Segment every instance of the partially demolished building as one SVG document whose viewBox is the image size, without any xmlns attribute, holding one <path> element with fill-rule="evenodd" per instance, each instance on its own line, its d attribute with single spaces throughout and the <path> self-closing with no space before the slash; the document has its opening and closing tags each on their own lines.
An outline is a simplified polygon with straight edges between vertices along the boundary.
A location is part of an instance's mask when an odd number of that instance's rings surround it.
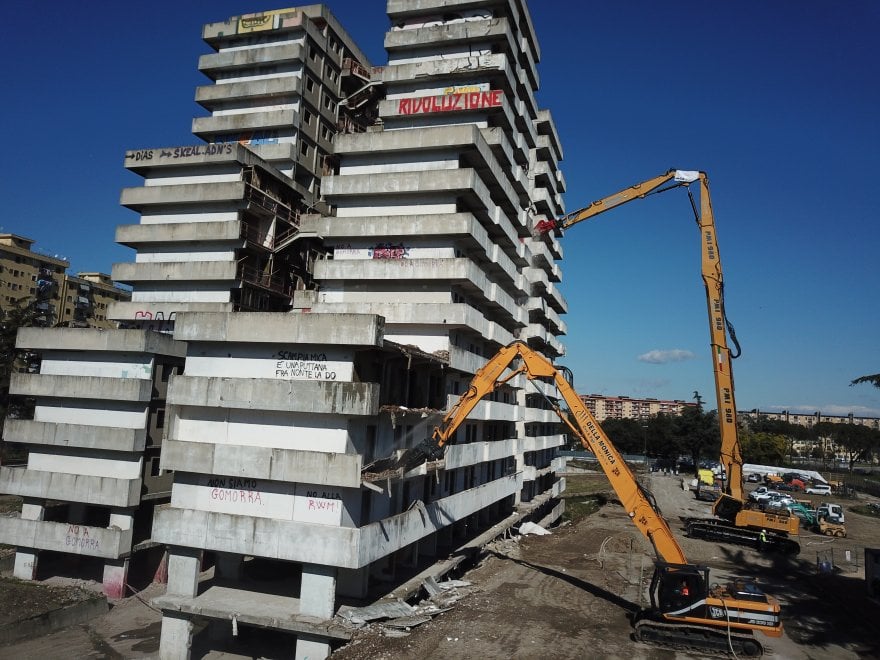
<svg viewBox="0 0 880 660">
<path fill-rule="evenodd" d="M 477 406 L 441 459 L 406 467 L 397 460 L 403 450 L 419 445 L 466 389 L 473 375 L 500 346 L 519 339 L 554 359 L 563 355 L 565 301 L 559 290 L 561 248 L 553 235 L 532 236 L 535 222 L 562 215 L 561 147 L 551 116 L 535 100 L 540 52 L 525 0 L 388 0 L 387 65 L 374 68 L 324 5 L 261 12 L 204 26 L 203 37 L 215 52 L 200 58 L 199 67 L 215 83 L 198 89 L 196 98 L 211 114 L 193 121 L 193 131 L 205 144 L 129 151 L 125 166 L 144 177 L 144 186 L 122 191 L 122 204 L 140 214 L 140 223 L 119 227 L 116 240 L 137 250 L 134 263 L 114 265 L 113 278 L 133 286 L 132 301 L 117 303 L 109 313 L 132 331 L 166 338 L 165 354 L 185 361 L 169 378 L 163 404 L 160 470 L 172 482 L 169 502 L 154 509 L 151 541 L 167 546 L 168 591 L 154 602 L 163 612 L 160 657 L 188 658 L 197 621 L 210 621 L 215 641 L 242 625 L 290 632 L 295 657 L 323 657 L 348 634 L 332 619 L 340 602 L 372 600 L 500 521 L 558 518 L 562 510 L 556 449 L 565 441 L 549 403 L 556 395 L 552 385 L 513 379 Z"/>
</svg>

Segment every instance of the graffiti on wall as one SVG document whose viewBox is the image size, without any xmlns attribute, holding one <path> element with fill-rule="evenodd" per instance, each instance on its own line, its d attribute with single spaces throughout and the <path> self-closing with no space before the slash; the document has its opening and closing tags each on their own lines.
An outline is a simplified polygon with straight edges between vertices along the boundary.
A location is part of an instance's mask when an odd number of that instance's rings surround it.
<svg viewBox="0 0 880 660">
<path fill-rule="evenodd" d="M 210 499 L 216 501 L 223 502 L 238 503 L 261 506 L 265 504 L 264 495 L 258 488 L 257 480 L 232 477 L 213 477 L 208 479 L 208 486 L 210 490 Z"/>
<path fill-rule="evenodd" d="M 126 160 L 133 160 L 137 162 L 151 161 L 155 158 L 162 158 L 181 159 L 199 156 L 222 154 L 233 154 L 233 144 L 225 143 L 227 144 L 213 144 L 175 147 L 169 148 L 127 151 L 125 155 Z"/>
<path fill-rule="evenodd" d="M 100 545 L 99 540 L 90 536 L 89 527 L 71 524 L 68 527 L 65 539 L 65 546 L 81 550 L 87 550 L 96 551 L 100 550 Z"/>
<path fill-rule="evenodd" d="M 325 353 L 312 353 L 280 350 L 274 353 L 272 357 L 276 360 L 275 371 L 275 378 L 282 379 L 307 380 L 337 380 L 337 372 L 329 367 L 327 363 L 327 357 Z"/>
<path fill-rule="evenodd" d="M 372 259 L 403 259 L 408 257 L 409 253 L 409 248 L 402 243 L 395 245 L 388 243 L 380 243 L 369 249 L 368 252 Z"/>
<path fill-rule="evenodd" d="M 446 94 L 434 96 L 401 98 L 398 102 L 398 113 L 402 115 L 424 114 L 431 113 L 471 110 L 500 107 L 503 101 L 503 90 L 491 90 L 490 91 Z"/>
</svg>

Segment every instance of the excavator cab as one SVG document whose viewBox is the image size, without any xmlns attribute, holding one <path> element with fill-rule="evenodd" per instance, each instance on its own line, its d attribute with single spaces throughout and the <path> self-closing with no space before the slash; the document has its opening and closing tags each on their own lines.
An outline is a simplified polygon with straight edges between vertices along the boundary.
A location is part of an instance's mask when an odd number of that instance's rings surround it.
<svg viewBox="0 0 880 660">
<path fill-rule="evenodd" d="M 669 564 L 664 562 L 657 562 L 652 579 L 650 593 L 652 607 L 666 617 L 692 617 L 705 618 L 705 606 L 708 593 L 708 568 L 694 565 Z"/>
</svg>

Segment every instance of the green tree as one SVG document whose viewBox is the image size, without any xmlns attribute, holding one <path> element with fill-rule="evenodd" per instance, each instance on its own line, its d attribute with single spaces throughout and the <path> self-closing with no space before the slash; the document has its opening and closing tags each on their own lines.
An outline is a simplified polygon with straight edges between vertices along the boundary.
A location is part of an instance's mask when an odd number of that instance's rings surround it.
<svg viewBox="0 0 880 660">
<path fill-rule="evenodd" d="M 779 464 L 784 460 L 788 443 L 787 438 L 781 434 L 776 434 L 763 432 L 740 434 L 740 440 L 741 448 L 744 462 L 771 465 Z"/>
<path fill-rule="evenodd" d="M 716 414 L 713 410 L 705 414 L 700 407 L 690 407 L 684 409 L 681 415 L 673 418 L 673 433 L 679 453 L 687 453 L 696 469 L 702 458 L 710 458 L 716 461 L 720 455 L 720 430 Z"/>
<path fill-rule="evenodd" d="M 880 388 L 880 374 L 869 375 L 860 377 L 853 380 L 850 384 L 851 386 L 864 383 L 872 383 L 875 387 Z"/>
<path fill-rule="evenodd" d="M 645 442 L 645 430 L 642 426 L 639 420 L 627 418 L 621 419 L 607 419 L 601 424 L 602 428 L 608 436 L 611 441 L 621 453 L 643 453 Z"/>
</svg>

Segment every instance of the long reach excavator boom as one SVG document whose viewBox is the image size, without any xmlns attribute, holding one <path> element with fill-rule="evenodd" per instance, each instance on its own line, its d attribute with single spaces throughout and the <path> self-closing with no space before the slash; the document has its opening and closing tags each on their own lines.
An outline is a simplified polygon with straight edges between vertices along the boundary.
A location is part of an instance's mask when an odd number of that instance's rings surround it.
<svg viewBox="0 0 880 660">
<path fill-rule="evenodd" d="M 529 382 L 540 380 L 553 383 L 569 411 L 564 411 L 553 401 L 547 400 L 561 420 L 580 441 L 585 449 L 594 454 L 628 516 L 652 546 L 657 558 L 650 589 L 651 607 L 640 613 L 634 622 L 635 636 L 641 641 L 679 648 L 718 652 L 732 651 L 741 656 L 760 656 L 764 650 L 753 634 L 756 630 L 774 638 L 783 634 L 778 602 L 758 589 L 754 581 L 746 578 L 736 579 L 726 585 L 710 584 L 708 568 L 690 564 L 650 492 L 640 484 L 625 461 L 559 368 L 522 342 L 516 341 L 502 348 L 474 376 L 467 390 L 445 416 L 427 444 L 432 454 L 438 457 L 454 438 L 456 431 L 483 397 L 521 374 Z"/>
<path fill-rule="evenodd" d="M 762 547 L 787 553 L 797 553 L 801 547 L 793 538 L 799 535 L 799 519 L 785 510 L 765 511 L 750 506 L 743 485 L 743 459 L 737 429 L 737 410 L 735 402 L 732 360 L 739 356 L 740 350 L 734 329 L 726 316 L 724 296 L 724 281 L 708 178 L 705 172 L 671 169 L 665 173 L 629 187 L 558 219 L 539 222 L 535 227 L 539 233 L 564 230 L 631 201 L 681 187 L 686 187 L 700 235 L 701 257 L 701 273 L 705 288 L 710 336 L 710 346 L 721 440 L 720 461 L 727 473 L 722 496 L 713 505 L 714 519 L 695 519 L 688 522 L 688 534 L 695 537 L 758 546 L 763 529 L 768 540 Z M 689 186 L 696 181 L 699 187 L 699 209 Z M 732 352 L 728 344 L 728 333 L 736 351 Z"/>
</svg>

